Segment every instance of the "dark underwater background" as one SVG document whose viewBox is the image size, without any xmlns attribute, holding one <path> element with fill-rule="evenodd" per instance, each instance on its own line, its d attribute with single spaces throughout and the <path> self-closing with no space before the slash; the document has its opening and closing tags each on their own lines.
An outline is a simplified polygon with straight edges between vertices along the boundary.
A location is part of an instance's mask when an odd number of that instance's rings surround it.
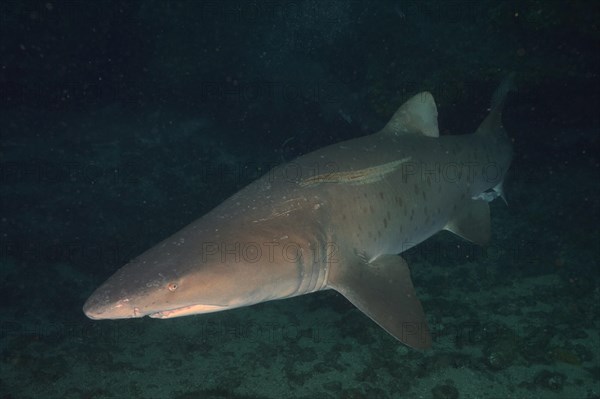
<svg viewBox="0 0 600 399">
<path fill-rule="evenodd" d="M 0 2 L 0 299 L 0 399 L 33 398 L 389 398 L 600 399 L 599 71 L 600 7 L 597 1 L 358 1 L 318 0 L 264 1 L 9 1 Z M 91 321 L 80 310 L 91 292 L 123 264 L 205 213 L 274 166 L 320 147 L 379 131 L 402 102 L 423 89 L 433 93 L 438 106 L 441 135 L 473 133 L 486 114 L 496 85 L 514 71 L 516 88 L 506 103 L 503 122 L 514 143 L 515 157 L 505 185 L 508 206 L 499 200 L 492 202 L 492 243 L 483 249 L 443 231 L 405 254 L 434 336 L 433 349 L 419 352 L 400 344 L 338 294 L 330 291 L 225 312 L 166 320 L 146 319 Z"/>
</svg>

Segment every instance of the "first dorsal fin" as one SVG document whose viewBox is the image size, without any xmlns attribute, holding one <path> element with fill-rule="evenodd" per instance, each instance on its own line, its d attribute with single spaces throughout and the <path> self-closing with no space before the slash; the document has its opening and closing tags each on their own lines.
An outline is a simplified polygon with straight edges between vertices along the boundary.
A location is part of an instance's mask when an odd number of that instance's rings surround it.
<svg viewBox="0 0 600 399">
<path fill-rule="evenodd" d="M 438 116 L 437 109 L 434 99 L 431 93 L 427 92 L 421 92 L 408 100 L 398 109 L 383 130 L 387 134 L 399 135 L 416 133 L 431 137 L 439 137 L 439 133 L 437 117 Z"/>
</svg>

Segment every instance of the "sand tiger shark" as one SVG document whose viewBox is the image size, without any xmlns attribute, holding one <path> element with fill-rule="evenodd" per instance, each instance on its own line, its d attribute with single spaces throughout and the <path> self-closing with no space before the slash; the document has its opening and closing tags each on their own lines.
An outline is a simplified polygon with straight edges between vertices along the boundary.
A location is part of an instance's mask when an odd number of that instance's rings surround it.
<svg viewBox="0 0 600 399">
<path fill-rule="evenodd" d="M 444 229 L 478 244 L 485 244 L 490 239 L 490 214 L 488 202 L 503 195 L 502 185 L 511 160 L 512 145 L 501 123 L 501 111 L 511 84 L 510 76 L 500 86 L 493 97 L 490 112 L 473 134 L 439 136 L 436 105 L 430 92 L 419 93 L 405 102 L 380 132 L 327 146 L 279 166 L 244 188 L 202 217 L 147 251 L 121 268 L 92 294 L 82 309 L 90 319 L 116 319 L 148 316 L 162 319 L 220 311 L 331 289 L 336 290 L 399 341 L 413 348 L 424 349 L 431 346 L 431 338 L 422 306 L 415 292 L 407 263 L 399 254 Z"/>
</svg>

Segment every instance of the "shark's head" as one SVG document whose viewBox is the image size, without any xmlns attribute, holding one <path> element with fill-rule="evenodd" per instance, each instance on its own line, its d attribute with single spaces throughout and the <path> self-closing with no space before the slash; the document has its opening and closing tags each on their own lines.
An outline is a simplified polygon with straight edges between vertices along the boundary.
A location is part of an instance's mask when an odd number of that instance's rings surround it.
<svg viewBox="0 0 600 399">
<path fill-rule="evenodd" d="M 176 268 L 158 268 L 165 263 L 158 261 L 150 265 L 145 260 L 136 260 L 124 266 L 95 291 L 86 302 L 83 309 L 88 317 L 94 319 L 112 319 L 131 318 L 147 316 L 161 318 L 173 317 L 189 314 L 211 312 L 230 308 L 235 301 L 231 294 L 236 292 L 231 285 L 235 279 L 225 273 L 218 273 L 218 269 L 226 269 L 228 264 L 212 264 L 202 265 L 194 271 L 181 264 Z"/>
<path fill-rule="evenodd" d="M 292 277 L 286 285 L 285 270 L 298 270 L 294 267 L 288 269 L 277 256 L 265 256 L 264 252 L 259 259 L 255 252 L 263 250 L 253 245 L 243 245 L 249 241 L 234 240 L 223 243 L 207 242 L 194 237 L 184 230 L 143 254 L 120 269 L 93 293 L 83 307 L 84 312 L 90 319 L 116 319 L 142 317 L 169 318 L 231 309 L 285 296 L 298 285 Z"/>
</svg>

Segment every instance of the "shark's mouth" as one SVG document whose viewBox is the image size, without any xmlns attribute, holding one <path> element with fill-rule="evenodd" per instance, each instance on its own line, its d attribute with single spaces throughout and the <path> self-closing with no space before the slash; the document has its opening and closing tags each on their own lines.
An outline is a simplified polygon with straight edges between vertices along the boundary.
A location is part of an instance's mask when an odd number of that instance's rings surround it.
<svg viewBox="0 0 600 399">
<path fill-rule="evenodd" d="M 166 319 L 170 318 L 193 315 L 198 314 L 210 313 L 225 310 L 226 308 L 225 306 L 197 304 L 173 309 L 166 310 L 149 314 L 148 316 L 152 318 Z"/>
</svg>

